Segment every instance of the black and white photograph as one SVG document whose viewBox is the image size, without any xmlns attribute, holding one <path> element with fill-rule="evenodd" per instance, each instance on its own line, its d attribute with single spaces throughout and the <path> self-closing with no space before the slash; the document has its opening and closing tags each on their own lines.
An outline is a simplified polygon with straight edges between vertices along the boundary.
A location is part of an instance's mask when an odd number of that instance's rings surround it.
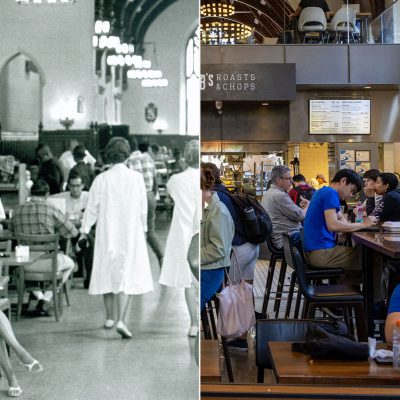
<svg viewBox="0 0 400 400">
<path fill-rule="evenodd" d="M 0 5 L 0 368 L 0 398 L 87 400 L 170 399 L 195 400 L 199 398 L 198 338 L 199 332 L 198 243 L 200 200 L 199 174 L 200 92 L 200 56 L 199 3 L 193 0 L 3 0 Z"/>
</svg>

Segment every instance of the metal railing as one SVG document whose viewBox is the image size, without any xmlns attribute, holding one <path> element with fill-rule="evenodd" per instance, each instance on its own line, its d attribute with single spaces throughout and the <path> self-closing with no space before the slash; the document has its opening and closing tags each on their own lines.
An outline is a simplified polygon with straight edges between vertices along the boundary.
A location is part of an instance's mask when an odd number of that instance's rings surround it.
<svg viewBox="0 0 400 400">
<path fill-rule="evenodd" d="M 386 44 L 400 44 L 400 0 L 396 0 L 375 19 L 371 22 L 370 27 L 370 37 L 373 43 Z"/>
</svg>

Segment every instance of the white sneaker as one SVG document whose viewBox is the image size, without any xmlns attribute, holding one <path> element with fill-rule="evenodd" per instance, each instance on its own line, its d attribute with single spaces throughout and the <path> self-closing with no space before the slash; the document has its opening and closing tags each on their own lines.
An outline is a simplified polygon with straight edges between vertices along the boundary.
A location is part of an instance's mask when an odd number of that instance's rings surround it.
<svg viewBox="0 0 400 400">
<path fill-rule="evenodd" d="M 130 332 L 126 326 L 122 321 L 118 321 L 116 328 L 117 332 L 121 335 L 123 339 L 129 339 L 132 337 L 132 333 Z"/>
<path fill-rule="evenodd" d="M 104 324 L 104 328 L 107 329 L 111 329 L 114 325 L 114 321 L 110 319 L 107 319 Z"/>
<path fill-rule="evenodd" d="M 189 331 L 188 334 L 189 337 L 196 337 L 198 333 L 199 329 L 199 327 L 197 326 L 191 326 Z"/>
</svg>

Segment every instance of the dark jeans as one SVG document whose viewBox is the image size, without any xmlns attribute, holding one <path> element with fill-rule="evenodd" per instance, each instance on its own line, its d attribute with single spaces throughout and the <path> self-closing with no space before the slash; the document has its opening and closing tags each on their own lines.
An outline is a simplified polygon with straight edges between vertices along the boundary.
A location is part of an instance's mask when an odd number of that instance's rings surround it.
<svg viewBox="0 0 400 400">
<path fill-rule="evenodd" d="M 147 241 L 149 245 L 155 254 L 159 262 L 161 263 L 161 259 L 164 255 L 164 250 L 162 246 L 159 238 L 155 231 L 156 209 L 156 200 L 155 195 L 152 191 L 148 191 L 147 194 L 148 207 L 147 222 Z"/>
<path fill-rule="evenodd" d="M 200 280 L 200 307 L 201 311 L 203 311 L 207 302 L 212 299 L 221 287 L 224 279 L 224 267 L 215 269 L 207 270 L 201 270 Z"/>
</svg>

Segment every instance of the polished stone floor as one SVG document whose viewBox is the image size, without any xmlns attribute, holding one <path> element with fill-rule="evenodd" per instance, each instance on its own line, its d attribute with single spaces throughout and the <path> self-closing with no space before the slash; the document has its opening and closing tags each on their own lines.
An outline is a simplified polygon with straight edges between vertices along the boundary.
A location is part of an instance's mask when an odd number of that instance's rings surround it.
<svg viewBox="0 0 400 400">
<path fill-rule="evenodd" d="M 158 284 L 159 267 L 153 253 L 149 251 L 152 263 L 152 271 L 156 289 L 151 293 L 133 298 L 128 315 L 128 326 L 133 334 L 132 340 L 122 340 L 115 330 L 105 330 L 102 326 L 104 322 L 104 309 L 101 296 L 89 296 L 78 278 L 72 291 L 70 307 L 65 307 L 61 321 L 57 323 L 53 317 L 25 318 L 18 322 L 12 322 L 18 340 L 44 365 L 44 371 L 40 373 L 29 373 L 16 358 L 15 354 L 11 354 L 11 361 L 24 392 L 21 398 L 32 400 L 126 400 L 130 399 L 145 400 L 168 399 L 185 400 L 198 399 L 198 371 L 193 354 L 194 339 L 189 339 L 187 335 L 190 322 L 183 290 L 163 287 Z M 165 241 L 170 221 L 161 213 L 158 228 L 161 238 Z M 3 377 L 0 382 L 0 398 L 7 398 L 7 384 Z"/>
</svg>

